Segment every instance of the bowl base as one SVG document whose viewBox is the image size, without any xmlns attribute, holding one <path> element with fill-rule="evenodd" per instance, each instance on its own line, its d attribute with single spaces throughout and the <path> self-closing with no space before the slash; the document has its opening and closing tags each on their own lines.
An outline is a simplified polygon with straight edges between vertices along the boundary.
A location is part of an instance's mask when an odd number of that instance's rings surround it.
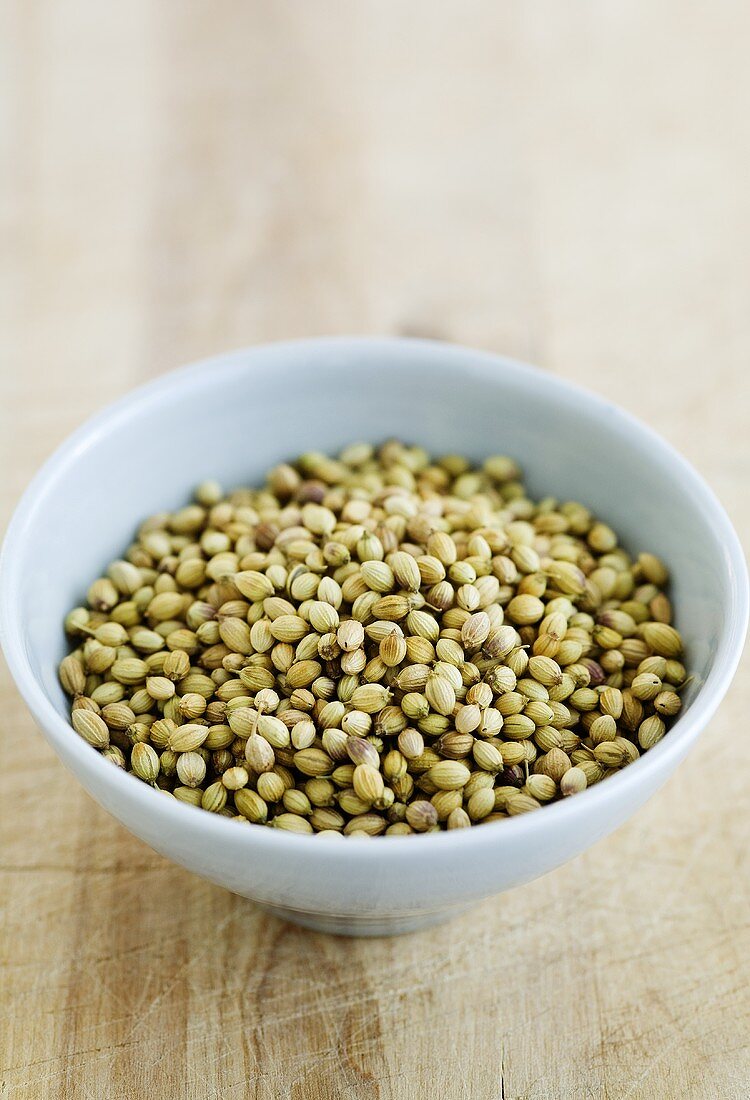
<svg viewBox="0 0 750 1100">
<path fill-rule="evenodd" d="M 358 937 L 384 937 L 407 934 L 446 922 L 463 913 L 470 906 L 464 905 L 428 912 L 401 914 L 375 915 L 344 915 L 316 912 L 308 912 L 271 905 L 263 904 L 262 909 L 280 919 L 311 930 L 339 936 Z"/>
</svg>

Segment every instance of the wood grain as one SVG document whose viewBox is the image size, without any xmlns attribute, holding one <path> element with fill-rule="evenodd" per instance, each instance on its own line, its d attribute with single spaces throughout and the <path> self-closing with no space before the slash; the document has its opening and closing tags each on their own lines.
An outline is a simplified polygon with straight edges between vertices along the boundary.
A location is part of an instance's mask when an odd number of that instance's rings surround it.
<svg viewBox="0 0 750 1100">
<path fill-rule="evenodd" d="M 87 413 L 154 373 L 213 351 L 277 337 L 348 331 L 427 333 L 504 351 L 591 386 L 640 415 L 686 453 L 715 487 L 745 539 L 749 538 L 750 152 L 747 6 L 743 2 L 631 4 L 350 1 L 95 4 L 92 0 L 10 0 L 0 7 L 1 316 L 0 505 L 4 521 L 38 463 Z M 726 702 L 689 760 L 661 794 L 616 836 L 554 874 L 481 906 L 447 927 L 395 941 L 347 942 L 298 931 L 169 864 L 142 846 L 84 796 L 38 734 L 4 669 L 0 683 L 0 1095 L 14 1099 L 132 1097 L 387 1100 L 441 1096 L 451 1100 L 539 1100 L 549 1097 L 739 1098 L 750 1092 L 750 895 L 747 726 L 750 669 L 746 660 Z"/>
</svg>

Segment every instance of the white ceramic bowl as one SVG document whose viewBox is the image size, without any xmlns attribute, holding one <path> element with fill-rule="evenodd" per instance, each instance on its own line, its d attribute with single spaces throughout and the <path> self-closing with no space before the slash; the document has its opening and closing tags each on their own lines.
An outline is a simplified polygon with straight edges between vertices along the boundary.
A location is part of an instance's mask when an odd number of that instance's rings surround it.
<svg viewBox="0 0 750 1100">
<path fill-rule="evenodd" d="M 528 881 L 562 864 L 617 828 L 655 792 L 682 760 L 726 692 L 740 656 L 748 618 L 748 577 L 738 537 L 714 495 L 687 462 L 650 430 L 606 401 L 538 371 L 483 352 L 421 341 L 336 338 L 277 344 L 228 354 L 173 372 L 136 391 L 85 424 L 50 459 L 27 490 L 8 531 L 2 555 L 0 593 L 2 643 L 11 672 L 36 720 L 57 753 L 96 800 L 151 847 L 189 869 L 298 923 L 335 932 L 365 935 L 404 931 L 444 919 L 474 901 Z M 666 737 L 633 765 L 582 794 L 530 814 L 476 828 L 423 836 L 328 840 L 236 823 L 168 799 L 109 763 L 72 732 L 55 669 L 66 648 L 61 625 L 66 610 L 80 602 L 90 579 L 125 548 L 140 517 L 182 504 L 197 481 L 213 476 L 229 487 L 256 482 L 273 463 L 308 449 L 332 451 L 355 439 L 381 440 L 392 435 L 414 441 L 437 453 L 457 451 L 478 459 L 499 451 L 519 458 L 533 494 L 581 499 L 620 533 L 626 546 L 654 551 L 672 567 L 674 601 L 693 679 L 682 714 Z"/>
</svg>

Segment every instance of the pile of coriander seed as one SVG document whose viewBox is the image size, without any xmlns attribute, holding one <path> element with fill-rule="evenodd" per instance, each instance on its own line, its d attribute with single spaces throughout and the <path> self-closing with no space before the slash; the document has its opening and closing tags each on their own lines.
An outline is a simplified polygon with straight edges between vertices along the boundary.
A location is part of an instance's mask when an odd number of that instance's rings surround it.
<svg viewBox="0 0 750 1100">
<path fill-rule="evenodd" d="M 132 545 L 88 590 L 87 604 L 70 611 L 64 625 L 74 647 L 58 668 L 62 687 L 72 698 L 72 728 L 107 759 L 167 796 L 236 820 L 319 835 L 397 835 L 466 827 L 524 813 L 594 786 L 658 743 L 681 706 L 679 692 L 686 679 L 681 638 L 673 627 L 666 566 L 649 552 L 634 558 L 618 546 L 617 535 L 579 503 L 529 499 L 514 460 L 491 456 L 478 468 L 456 454 L 433 460 L 424 449 L 391 440 L 380 447 L 354 443 L 335 458 L 313 452 L 271 470 L 265 487 L 224 492 L 214 481 L 201 484 L 189 506 L 144 520 Z"/>
</svg>

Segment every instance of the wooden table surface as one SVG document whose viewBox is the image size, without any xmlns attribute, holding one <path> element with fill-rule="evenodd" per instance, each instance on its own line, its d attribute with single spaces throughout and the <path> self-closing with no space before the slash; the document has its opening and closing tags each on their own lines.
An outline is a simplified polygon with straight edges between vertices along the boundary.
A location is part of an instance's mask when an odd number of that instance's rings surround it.
<svg viewBox="0 0 750 1100">
<path fill-rule="evenodd" d="M 746 542 L 750 540 L 750 261 L 749 14 L 746 3 L 592 3 L 372 0 L 267 4 L 9 0 L 0 7 L 1 316 L 0 497 L 3 523 L 38 463 L 91 411 L 153 374 L 218 350 L 280 337 L 352 331 L 422 333 L 503 351 L 585 384 L 635 412 L 685 453 L 714 486 Z M 348 941 L 297 931 L 163 860 L 129 835 L 82 792 L 37 732 L 4 667 L 0 684 L 0 1097 L 167 1098 L 538 1100 L 549 1097 L 741 1098 L 750 1093 L 750 756 L 747 752 L 750 668 L 745 660 L 727 699 L 691 757 L 657 798 L 614 836 L 567 866 L 433 931 L 396 940 Z"/>
</svg>

